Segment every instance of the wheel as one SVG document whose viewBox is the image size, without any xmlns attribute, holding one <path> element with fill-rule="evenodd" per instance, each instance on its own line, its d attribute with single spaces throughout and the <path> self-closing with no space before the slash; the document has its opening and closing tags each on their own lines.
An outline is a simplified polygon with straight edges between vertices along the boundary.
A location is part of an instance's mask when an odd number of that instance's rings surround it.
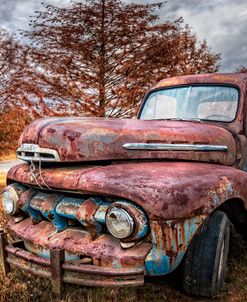
<svg viewBox="0 0 247 302">
<path fill-rule="evenodd" d="M 217 295 L 219 291 L 223 288 L 225 276 L 229 246 L 230 228 L 230 222 L 225 213 L 220 211 L 215 211 L 206 221 L 197 234 L 193 238 L 187 250 L 184 261 L 183 272 L 183 286 L 186 294 L 204 297 L 211 297 Z"/>
</svg>

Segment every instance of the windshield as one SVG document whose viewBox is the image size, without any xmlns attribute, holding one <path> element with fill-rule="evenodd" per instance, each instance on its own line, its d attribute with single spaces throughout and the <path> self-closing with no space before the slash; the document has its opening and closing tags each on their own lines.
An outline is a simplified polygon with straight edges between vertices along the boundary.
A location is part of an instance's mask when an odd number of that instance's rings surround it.
<svg viewBox="0 0 247 302">
<path fill-rule="evenodd" d="M 151 93 L 148 97 L 143 107 L 140 117 L 142 119 L 148 120 L 153 119 L 163 119 L 206 120 L 228 122 L 234 121 L 238 106 L 239 92 L 235 87 L 211 85 L 213 86 L 185 86 L 173 88 L 163 89 Z"/>
</svg>

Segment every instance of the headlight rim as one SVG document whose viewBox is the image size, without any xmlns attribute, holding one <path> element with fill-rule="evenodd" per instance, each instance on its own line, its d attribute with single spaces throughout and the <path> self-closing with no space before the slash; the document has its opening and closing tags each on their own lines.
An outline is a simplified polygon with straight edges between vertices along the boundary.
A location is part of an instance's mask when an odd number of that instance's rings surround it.
<svg viewBox="0 0 247 302">
<path fill-rule="evenodd" d="M 136 228 L 136 223 L 135 219 L 131 214 L 127 207 L 123 206 L 120 204 L 116 202 L 117 203 L 113 203 L 107 210 L 105 218 L 106 217 L 105 221 L 106 225 L 106 226 L 111 235 L 121 240 L 126 240 L 130 238 L 135 234 Z M 127 213 L 127 217 L 131 218 L 130 219 L 130 222 L 131 230 L 128 235 L 123 237 L 115 236 L 110 230 L 107 223 L 108 219 L 107 218 L 109 214 L 110 211 L 115 208 L 119 210 Z"/>
<path fill-rule="evenodd" d="M 19 209 L 18 203 L 19 199 L 19 197 L 18 192 L 14 189 L 12 185 L 7 185 L 2 192 L 2 205 L 4 212 L 8 215 L 13 215 L 17 213 L 18 213 Z M 4 192 L 5 192 L 8 191 L 11 193 L 13 200 L 12 198 L 13 206 L 13 210 L 11 212 L 7 212 L 6 209 L 6 207 L 4 205 L 3 198 Z"/>
</svg>

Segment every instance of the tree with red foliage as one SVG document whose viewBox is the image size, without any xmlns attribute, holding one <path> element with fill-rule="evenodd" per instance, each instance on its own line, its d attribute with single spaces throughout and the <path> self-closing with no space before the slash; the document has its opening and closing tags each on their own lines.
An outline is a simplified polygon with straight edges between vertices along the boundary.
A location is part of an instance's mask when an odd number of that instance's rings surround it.
<svg viewBox="0 0 247 302">
<path fill-rule="evenodd" d="M 25 46 L 15 39 L 13 35 L 0 28 L 0 113 L 3 112 L 11 111 L 13 106 L 21 107 L 27 111 L 26 113 L 35 118 L 47 115 L 59 114 L 54 111 L 44 102 L 43 93 L 35 83 L 36 76 L 34 71 L 32 58 L 30 55 L 30 47 L 26 45 Z"/>
<path fill-rule="evenodd" d="M 243 73 L 247 73 L 247 66 L 242 65 L 240 66 L 236 69 L 236 72 Z"/>
<path fill-rule="evenodd" d="M 31 120 L 30 116 L 27 111 L 18 106 L 12 107 L 14 106 L 9 106 L 7 105 L 1 110 L 0 115 L 0 155 L 9 153 L 7 152 L 11 150 L 13 151 L 16 150 L 17 146 L 18 140 L 22 131 L 23 131 L 23 128 L 29 124 Z"/>
<path fill-rule="evenodd" d="M 89 0 L 82 3 L 72 3 L 69 7 L 63 8 L 45 4 L 44 10 L 39 12 L 31 21 L 31 30 L 24 33 L 32 41 L 32 52 L 33 82 L 46 98 L 53 99 L 64 108 L 69 104 L 71 112 L 83 115 L 117 117 L 129 117 L 133 115 L 145 93 L 149 88 L 162 78 L 177 75 L 196 73 L 213 72 L 218 70 L 221 55 L 215 53 L 208 47 L 206 42 L 199 43 L 196 36 L 189 27 L 183 25 L 183 20 L 159 22 L 158 12 L 163 4 L 127 4 L 118 0 Z"/>
<path fill-rule="evenodd" d="M 2 29 L 0 29 L 0 104 L 3 109 L 3 105 L 10 101 L 16 100 L 17 96 L 16 91 L 13 86 L 14 79 L 22 68 L 24 60 L 24 53 L 23 48 L 9 33 Z"/>
</svg>

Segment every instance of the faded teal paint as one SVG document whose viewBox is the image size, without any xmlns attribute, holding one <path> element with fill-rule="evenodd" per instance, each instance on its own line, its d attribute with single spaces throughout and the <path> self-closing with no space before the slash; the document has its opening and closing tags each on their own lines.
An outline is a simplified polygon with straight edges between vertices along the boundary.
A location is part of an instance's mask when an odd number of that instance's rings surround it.
<svg viewBox="0 0 247 302">
<path fill-rule="evenodd" d="M 31 217 L 33 221 L 38 222 L 42 221 L 43 219 L 43 217 L 40 212 L 37 211 L 32 209 L 30 206 L 29 202 L 27 202 L 21 207 L 23 211 Z"/>
<path fill-rule="evenodd" d="M 55 210 L 58 215 L 65 218 L 77 220 L 76 215 L 76 213 L 85 200 L 86 199 L 79 199 L 67 197 L 65 197 L 58 203 Z"/>
<path fill-rule="evenodd" d="M 42 193 L 40 192 L 34 196 L 34 199 L 39 198 L 37 199 L 42 200 L 42 202 L 37 204 L 31 199 L 30 202 L 30 206 L 33 210 L 38 211 L 42 214 L 45 218 L 53 223 L 58 233 L 64 230 L 68 227 L 67 220 L 57 214 L 55 210 L 58 203 L 59 203 L 63 196 L 61 195 L 56 194 L 56 198 L 55 200 L 49 199 L 50 195 L 46 193 Z"/>
<path fill-rule="evenodd" d="M 30 200 L 30 202 L 26 202 L 23 208 L 35 221 L 40 222 L 45 218 L 52 222 L 55 227 L 57 232 L 60 232 L 64 230 L 68 227 L 68 219 L 77 221 L 85 227 L 93 227 L 94 231 L 92 231 L 93 236 L 98 236 L 105 232 L 106 214 L 110 206 L 124 207 L 135 220 L 135 231 L 132 237 L 129 237 L 129 242 L 138 240 L 144 237 L 149 232 L 149 223 L 148 218 L 144 211 L 138 206 L 131 202 L 126 200 L 118 199 L 114 202 L 106 201 L 102 198 L 98 197 L 77 198 L 64 196 L 63 194 L 51 194 L 43 192 L 37 192 Z"/>
<path fill-rule="evenodd" d="M 213 198 L 214 205 L 217 206 L 219 205 L 220 201 L 218 196 L 217 195 L 216 193 Z"/>
<path fill-rule="evenodd" d="M 66 197 L 60 201 L 56 207 L 56 213 L 61 216 L 65 218 L 79 221 L 83 226 L 87 227 L 87 225 L 85 221 L 78 219 L 77 213 L 79 209 L 87 199 L 72 198 Z M 97 234 L 101 234 L 103 228 L 102 224 L 105 224 L 105 213 L 110 204 L 109 202 L 106 202 L 101 199 L 97 197 L 93 198 L 89 198 L 99 207 L 94 215 L 90 219 L 91 223 L 95 225 Z M 97 214 L 96 216 L 95 218 L 95 214 Z"/>
<path fill-rule="evenodd" d="M 106 214 L 108 207 L 112 204 L 108 202 L 103 203 L 105 204 L 100 205 L 95 214 L 94 215 L 95 220 L 99 223 L 104 224 L 105 224 L 105 220 Z"/>
<path fill-rule="evenodd" d="M 156 221 L 150 221 L 150 234 L 153 245 L 152 249 L 145 259 L 145 263 L 146 271 L 148 275 L 164 275 L 169 273 L 176 269 L 181 262 L 183 258 L 187 248 L 191 240 L 201 224 L 204 222 L 205 216 L 203 215 L 179 221 L 170 220 L 163 223 Z"/>
<path fill-rule="evenodd" d="M 38 255 L 38 256 L 43 258 L 50 259 L 50 250 L 46 248 L 40 246 L 37 248 L 34 246 L 30 244 L 26 241 L 24 241 L 25 249 L 32 253 Z M 66 250 L 65 253 L 65 261 L 72 261 L 79 260 L 80 258 L 80 256 L 70 253 L 69 254 Z"/>
<path fill-rule="evenodd" d="M 60 216 L 56 214 L 55 208 L 54 208 L 50 211 L 42 211 L 41 209 L 41 213 L 44 217 L 52 222 L 56 228 L 57 232 L 60 232 L 64 230 L 68 227 L 67 220 Z"/>
<path fill-rule="evenodd" d="M 148 275 L 163 275 L 170 271 L 170 268 L 169 257 L 165 255 L 164 251 L 161 249 L 159 249 L 153 248 L 145 259 L 145 264 L 146 270 Z"/>
</svg>

